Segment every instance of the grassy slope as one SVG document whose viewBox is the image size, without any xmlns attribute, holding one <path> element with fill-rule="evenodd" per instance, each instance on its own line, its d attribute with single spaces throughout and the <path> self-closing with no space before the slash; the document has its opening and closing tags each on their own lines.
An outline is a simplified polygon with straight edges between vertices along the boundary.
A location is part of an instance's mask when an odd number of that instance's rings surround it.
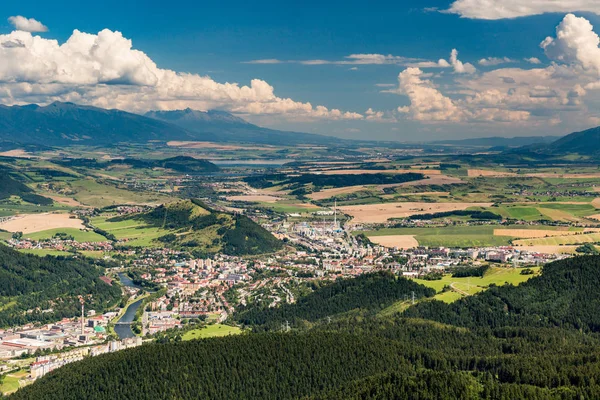
<svg viewBox="0 0 600 400">
<path fill-rule="evenodd" d="M 521 269 L 491 267 L 483 277 L 456 278 L 446 274 L 441 280 L 431 281 L 416 279 L 416 282 L 435 289 L 438 293 L 434 298 L 442 301 L 451 302 L 457 300 L 463 296 L 457 294 L 450 295 L 441 291 L 446 286 L 452 286 L 459 290 L 470 294 L 474 294 L 484 290 L 493 284 L 500 286 L 507 284 L 517 285 L 530 279 L 540 272 L 540 267 L 531 268 L 537 273 L 533 275 L 520 275 Z"/>
<path fill-rule="evenodd" d="M 27 234 L 23 236 L 35 240 L 50 239 L 58 233 L 65 233 L 69 235 L 73 236 L 74 240 L 81 242 L 100 242 L 108 240 L 103 236 L 98 234 L 92 231 L 86 231 L 73 228 L 58 228 Z"/>
<path fill-rule="evenodd" d="M 101 184 L 91 179 L 84 179 L 71 182 L 72 187 L 77 193 L 72 197 L 83 204 L 96 207 L 103 207 L 118 204 L 158 204 L 169 200 L 170 198 L 166 196 L 154 193 L 135 192 L 114 187 L 115 186 Z"/>
<path fill-rule="evenodd" d="M 184 341 L 196 339 L 201 339 L 213 337 L 217 337 L 240 334 L 243 331 L 239 328 L 226 325 L 218 324 L 210 325 L 203 328 L 189 331 L 185 332 L 182 338 Z"/>
</svg>

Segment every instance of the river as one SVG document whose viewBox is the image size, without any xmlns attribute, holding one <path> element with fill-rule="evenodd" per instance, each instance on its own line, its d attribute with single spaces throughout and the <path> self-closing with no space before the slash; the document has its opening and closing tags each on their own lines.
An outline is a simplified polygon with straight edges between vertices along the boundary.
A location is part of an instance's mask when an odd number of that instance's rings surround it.
<svg viewBox="0 0 600 400">
<path fill-rule="evenodd" d="M 127 309 L 125 313 L 118 321 L 114 328 L 115 331 L 119 337 L 121 339 L 134 337 L 135 335 L 131 328 L 131 323 L 134 319 L 137 311 L 142 304 L 143 298 L 130 305 Z M 139 286 L 135 285 L 129 277 L 124 273 L 119 273 L 119 278 L 121 283 L 125 286 L 137 288 L 141 288 Z"/>
</svg>

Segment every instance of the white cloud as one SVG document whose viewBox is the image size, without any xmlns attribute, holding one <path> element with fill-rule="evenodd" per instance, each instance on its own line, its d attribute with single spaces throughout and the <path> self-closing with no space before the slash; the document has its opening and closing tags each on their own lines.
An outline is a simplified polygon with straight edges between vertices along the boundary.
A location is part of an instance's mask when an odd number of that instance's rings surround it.
<svg viewBox="0 0 600 400">
<path fill-rule="evenodd" d="M 153 109 L 180 109 L 188 107 L 204 110 L 212 108 L 220 108 L 239 113 L 277 115 L 293 120 L 330 119 L 334 120 L 349 119 L 365 119 L 360 113 L 340 111 L 276 96 L 273 87 L 263 80 L 253 79 L 248 86 L 235 83 L 220 83 L 207 76 L 178 72 L 160 68 L 143 52 L 133 49 L 131 40 L 123 37 L 121 33 L 105 29 L 97 34 L 88 34 L 76 30 L 65 43 L 39 37 L 23 30 L 0 36 L 0 97 L 0 103 L 7 104 L 38 103 L 42 104 L 57 100 L 74 102 L 108 108 L 117 108 L 135 112 L 143 112 Z"/>
<path fill-rule="evenodd" d="M 556 29 L 556 38 L 548 37 L 540 44 L 548 58 L 557 61 L 570 64 L 575 63 L 580 65 L 585 69 L 593 69 L 600 73 L 600 37 L 594 32 L 592 24 L 584 18 L 577 17 L 572 14 L 567 14 Z"/>
<path fill-rule="evenodd" d="M 458 59 L 458 51 L 454 48 L 451 53 L 450 60 L 450 64 L 453 68 L 456 73 L 463 74 L 472 74 L 476 72 L 476 68 L 472 64 L 468 63 L 464 63 Z"/>
<path fill-rule="evenodd" d="M 515 61 L 507 57 L 497 58 L 499 57 L 487 57 L 489 58 L 480 59 L 478 63 L 483 66 L 487 67 L 500 65 L 502 64 L 511 63 L 515 62 Z"/>
<path fill-rule="evenodd" d="M 316 59 L 312 60 L 290 61 L 306 65 L 366 65 L 401 65 L 408 62 L 419 61 L 415 59 L 400 56 L 377 54 L 350 54 L 352 55 L 345 56 L 343 60 L 328 60 Z"/>
<path fill-rule="evenodd" d="M 540 58 L 535 57 L 531 57 L 529 58 L 524 58 L 524 61 L 528 62 L 528 63 L 536 65 L 541 64 L 541 60 L 538 59 Z"/>
<path fill-rule="evenodd" d="M 449 9 L 444 12 L 457 14 L 464 18 L 493 20 L 522 17 L 547 13 L 566 13 L 579 11 L 600 14 L 600 2 L 596 0 L 487 0 L 456 0 Z"/>
<path fill-rule="evenodd" d="M 462 112 L 454 103 L 451 99 L 443 95 L 433 84 L 430 80 L 424 79 L 422 77 L 424 73 L 419 68 L 409 67 L 398 75 L 399 86 L 396 92 L 408 96 L 410 102 L 410 106 L 398 108 L 397 112 L 410 114 L 411 118 L 415 120 L 431 122 L 440 121 L 452 121 L 457 122 L 463 120 L 464 116 Z"/>
<path fill-rule="evenodd" d="M 472 64 L 468 63 L 464 63 L 458 59 L 458 52 L 456 49 L 452 49 L 450 57 L 448 61 L 444 59 L 440 59 L 436 62 L 432 61 L 428 61 L 410 62 L 405 65 L 409 67 L 422 69 L 429 68 L 453 68 L 454 72 L 458 74 L 472 74 L 476 72 L 476 68 Z"/>
<path fill-rule="evenodd" d="M 254 60 L 242 62 L 242 63 L 249 64 L 279 64 L 287 62 L 285 61 L 284 61 L 276 59 L 256 59 L 258 60 Z"/>
<path fill-rule="evenodd" d="M 48 28 L 40 22 L 32 18 L 28 18 L 18 15 L 20 16 L 12 16 L 8 18 L 8 21 L 18 30 L 29 32 L 47 32 Z"/>
</svg>

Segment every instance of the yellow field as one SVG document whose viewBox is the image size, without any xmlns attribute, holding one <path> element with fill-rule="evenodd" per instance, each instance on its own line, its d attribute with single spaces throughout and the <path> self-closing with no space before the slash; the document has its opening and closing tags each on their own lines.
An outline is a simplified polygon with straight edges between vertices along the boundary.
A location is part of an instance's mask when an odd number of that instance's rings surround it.
<svg viewBox="0 0 600 400">
<path fill-rule="evenodd" d="M 490 170 L 473 169 L 469 169 L 468 172 L 468 177 L 481 177 L 479 176 L 486 177 L 509 177 L 516 176 L 517 174 L 509 172 L 494 171 Z"/>
<path fill-rule="evenodd" d="M 494 236 L 507 236 L 517 238 L 541 238 L 557 236 L 562 236 L 573 235 L 577 233 L 573 231 L 563 230 L 523 229 L 494 229 Z"/>
<path fill-rule="evenodd" d="M 338 208 L 346 214 L 351 215 L 354 219 L 350 222 L 354 224 L 365 223 L 383 223 L 392 218 L 401 218 L 413 215 L 460 210 L 464 210 L 470 207 L 489 207 L 493 203 L 436 203 L 414 202 L 404 202 L 400 203 L 371 204 L 365 205 L 343 206 Z"/>
<path fill-rule="evenodd" d="M 413 235 L 392 235 L 388 236 L 373 236 L 369 238 L 372 242 L 386 247 L 402 249 L 410 249 L 418 247 L 419 245 L 418 241 L 414 237 Z"/>
<path fill-rule="evenodd" d="M 59 228 L 66 228 L 85 229 L 85 227 L 80 219 L 76 218 L 71 218 L 71 215 L 66 213 L 43 213 L 39 214 L 30 214 L 20 215 L 0 224 L 0 228 L 10 232 L 22 232 L 26 234 L 36 232 Z"/>
<path fill-rule="evenodd" d="M 535 245 L 531 246 L 520 246 L 516 247 L 519 251 L 523 251 L 534 252 L 545 254 L 574 254 L 578 246 L 574 245 L 569 246 L 569 245 L 565 246 L 553 245 Z"/>
<path fill-rule="evenodd" d="M 547 246 L 576 245 L 587 243 L 594 243 L 600 241 L 600 233 L 587 233 L 583 234 L 564 236 L 559 236 L 546 238 L 530 239 L 524 239 L 518 240 L 512 243 L 518 246 L 536 246 L 540 245 Z"/>
<path fill-rule="evenodd" d="M 404 170 L 375 170 L 353 169 L 335 169 L 331 170 L 321 172 L 326 175 L 346 175 L 369 174 L 378 174 L 382 173 L 393 174 L 416 173 L 422 173 L 426 175 L 440 175 L 442 171 L 436 170 L 420 170 L 416 169 Z"/>
<path fill-rule="evenodd" d="M 238 195 L 236 196 L 231 196 L 227 197 L 227 200 L 231 201 L 254 202 L 259 202 L 274 203 L 282 199 L 281 198 L 269 195 Z"/>
</svg>

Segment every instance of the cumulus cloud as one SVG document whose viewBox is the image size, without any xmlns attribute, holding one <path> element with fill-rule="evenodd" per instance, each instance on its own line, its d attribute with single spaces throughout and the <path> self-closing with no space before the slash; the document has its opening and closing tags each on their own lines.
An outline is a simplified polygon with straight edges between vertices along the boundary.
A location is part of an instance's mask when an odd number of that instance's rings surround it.
<svg viewBox="0 0 600 400">
<path fill-rule="evenodd" d="M 68 101 L 108 108 L 117 108 L 135 112 L 142 112 L 152 109 L 180 109 L 188 107 L 204 110 L 212 108 L 219 108 L 239 113 L 254 114 L 283 115 L 287 118 L 300 120 L 307 119 L 365 119 L 360 113 L 340 111 L 276 96 L 273 87 L 263 80 L 253 79 L 248 86 L 235 83 L 220 83 L 207 76 L 178 72 L 159 68 L 145 53 L 132 48 L 132 42 L 120 33 L 105 29 L 97 34 L 89 34 L 75 30 L 69 39 L 62 44 L 55 40 L 46 39 L 21 30 L 0 36 L 0 95 L 0 102 L 5 104 L 28 103 L 32 102 L 45 103 L 57 100 Z"/>
<path fill-rule="evenodd" d="M 18 30 L 29 32 L 47 32 L 48 28 L 40 22 L 32 18 L 28 18 L 18 15 L 20 16 L 12 16 L 8 18 L 8 21 Z"/>
<path fill-rule="evenodd" d="M 529 0 L 525 1 L 521 0 L 455 0 L 448 10 L 442 12 L 457 14 L 464 18 L 489 20 L 508 19 L 527 16 L 538 15 L 546 13 L 566 13 L 579 11 L 595 13 L 600 15 L 600 3 L 596 0 Z"/>
<path fill-rule="evenodd" d="M 408 68 L 400 74 L 398 87 L 385 91 L 406 96 L 410 105 L 398 107 L 397 111 L 407 118 L 430 123 L 500 122 L 514 124 L 527 128 L 538 126 L 550 126 L 560 123 L 569 124 L 569 128 L 586 126 L 598 122 L 595 109 L 588 109 L 586 102 L 599 102 L 600 98 L 595 90 L 600 89 L 600 39 L 588 20 L 567 14 L 557 27 L 555 35 L 544 40 L 541 46 L 552 63 L 546 67 L 522 68 L 499 68 L 472 75 L 459 73 L 449 82 L 447 78 L 424 73 L 420 68 Z M 448 62 L 457 72 L 461 70 L 457 53 L 452 56 Z M 539 59 L 533 57 L 524 60 L 533 65 L 542 64 Z M 436 79 L 444 79 L 444 85 L 436 85 Z M 495 60 L 485 59 L 485 64 Z"/>
<path fill-rule="evenodd" d="M 453 68 L 454 72 L 458 74 L 472 74 L 476 72 L 476 68 L 472 64 L 468 63 L 464 63 L 458 59 L 458 52 L 455 48 L 451 52 L 449 60 L 444 59 L 440 59 L 436 62 L 432 61 L 423 61 L 407 63 L 406 66 L 414 68 L 424 69 L 427 68 Z"/>
<path fill-rule="evenodd" d="M 464 63 L 458 59 L 458 51 L 454 48 L 451 53 L 450 59 L 450 63 L 454 69 L 455 73 L 464 73 L 471 74 L 476 72 L 476 69 L 472 64 L 468 63 Z"/>
<path fill-rule="evenodd" d="M 400 73 L 398 77 L 399 85 L 396 93 L 404 94 L 409 98 L 411 105 L 404 107 L 399 107 L 398 112 L 410 114 L 411 118 L 415 120 L 431 122 L 440 121 L 453 121 L 457 122 L 463 120 L 464 116 L 462 112 L 454 103 L 451 99 L 443 95 L 434 85 L 430 80 L 423 78 L 424 73 L 420 68 L 409 67 Z"/>
<path fill-rule="evenodd" d="M 581 65 L 584 69 L 592 69 L 600 72 L 600 37 L 594 32 L 592 24 L 586 19 L 568 13 L 556 29 L 556 38 L 548 37 L 540 44 L 548 58 L 553 60 L 571 64 L 574 63 Z"/>
<path fill-rule="evenodd" d="M 478 63 L 483 66 L 487 67 L 500 65 L 502 64 L 511 63 L 515 62 L 515 61 L 507 57 L 497 58 L 499 57 L 487 57 L 489 58 L 480 59 Z"/>
</svg>

